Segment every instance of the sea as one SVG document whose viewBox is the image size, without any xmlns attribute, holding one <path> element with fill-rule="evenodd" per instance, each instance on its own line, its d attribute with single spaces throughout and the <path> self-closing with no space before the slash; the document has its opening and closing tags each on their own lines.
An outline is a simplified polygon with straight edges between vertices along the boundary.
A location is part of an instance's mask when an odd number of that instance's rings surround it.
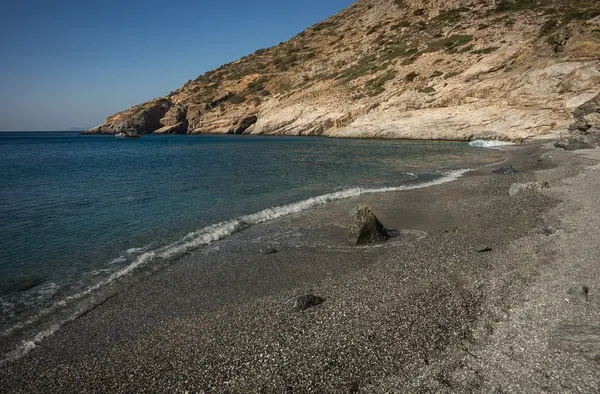
<svg viewBox="0 0 600 394">
<path fill-rule="evenodd" d="M 390 192 L 433 185 L 455 179 L 474 166 L 474 159 L 483 148 L 493 147 L 494 143 L 422 142 L 304 137 L 215 135 L 145 135 L 138 139 L 117 139 L 113 136 L 82 135 L 72 132 L 1 132 L 0 137 L 0 362 L 20 357 L 62 326 L 122 289 L 125 285 L 169 264 L 176 264 L 178 258 L 251 226 L 337 200 L 366 193 Z"/>
</svg>

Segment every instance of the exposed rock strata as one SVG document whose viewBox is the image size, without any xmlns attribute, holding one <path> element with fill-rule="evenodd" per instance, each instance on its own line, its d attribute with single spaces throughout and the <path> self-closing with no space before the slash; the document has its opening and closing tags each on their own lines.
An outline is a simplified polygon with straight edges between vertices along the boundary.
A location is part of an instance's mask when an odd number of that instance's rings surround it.
<svg viewBox="0 0 600 394">
<path fill-rule="evenodd" d="M 564 131 L 579 132 L 600 126 L 598 99 L 600 89 L 600 3 L 581 0 L 569 1 L 548 0 L 533 2 L 514 0 L 483 2 L 472 0 L 403 0 L 359 0 L 347 9 L 299 34 L 287 42 L 262 50 L 189 81 L 166 97 L 142 104 L 112 116 L 88 133 L 114 133 L 128 129 L 146 133 L 161 132 L 272 134 L 346 137 L 468 140 L 485 138 L 515 140 Z"/>
<path fill-rule="evenodd" d="M 587 131 L 591 129 L 600 129 L 600 95 L 596 95 L 577 107 L 573 111 L 573 116 L 576 122 L 570 127 L 570 130 Z M 583 97 L 587 99 L 587 96 Z"/>
</svg>

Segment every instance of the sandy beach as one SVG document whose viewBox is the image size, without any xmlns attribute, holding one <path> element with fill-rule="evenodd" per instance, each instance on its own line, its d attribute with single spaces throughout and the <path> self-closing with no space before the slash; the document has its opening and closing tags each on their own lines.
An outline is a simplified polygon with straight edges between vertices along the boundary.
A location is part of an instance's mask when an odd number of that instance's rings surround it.
<svg viewBox="0 0 600 394">
<path fill-rule="evenodd" d="M 505 164 L 480 168 L 451 183 L 420 189 L 360 196 L 327 204 L 250 228 L 200 250 L 130 286 L 61 329 L 23 357 L 0 367 L 0 390 L 6 392 L 230 392 L 234 393 L 385 392 L 591 393 L 600 391 L 600 272 L 597 230 L 600 214 L 598 150 L 562 151 L 545 142 L 504 148 Z M 349 210 L 360 204 L 369 205 L 385 226 L 400 234 L 383 244 L 361 247 L 349 246 L 345 238 Z M 324 297 L 325 303 L 302 312 L 291 310 L 285 300 L 302 293 Z M 511 185 L 536 182 L 544 188 L 530 187 L 510 196 Z M 494 174 L 491 170 L 512 164 L 517 174 Z"/>
</svg>

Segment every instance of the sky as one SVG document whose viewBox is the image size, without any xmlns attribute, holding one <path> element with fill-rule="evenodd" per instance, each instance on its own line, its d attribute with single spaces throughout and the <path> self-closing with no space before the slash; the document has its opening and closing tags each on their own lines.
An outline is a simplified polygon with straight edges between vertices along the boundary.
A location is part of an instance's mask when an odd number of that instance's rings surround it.
<svg viewBox="0 0 600 394">
<path fill-rule="evenodd" d="M 191 79 L 261 48 L 266 48 L 287 40 L 308 27 L 338 12 L 351 4 L 354 0 L 232 0 L 228 1 L 154 0 L 24 0 L 16 1 L 0 0 L 0 131 L 24 131 L 67 130 L 71 128 L 90 128 L 102 123 L 106 117 L 135 105 L 167 94 Z"/>
</svg>

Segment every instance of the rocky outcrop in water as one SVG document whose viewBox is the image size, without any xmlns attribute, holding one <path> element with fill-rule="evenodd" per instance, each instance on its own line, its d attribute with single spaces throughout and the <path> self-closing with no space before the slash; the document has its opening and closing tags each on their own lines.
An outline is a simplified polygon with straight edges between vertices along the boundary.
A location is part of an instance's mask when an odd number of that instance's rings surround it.
<svg viewBox="0 0 600 394">
<path fill-rule="evenodd" d="M 124 113 L 120 113 L 108 118 L 105 123 L 90 130 L 86 133 L 95 134 L 115 134 L 121 132 L 134 130 L 140 133 L 146 133 L 155 131 L 163 127 L 161 120 L 168 112 L 173 105 L 171 101 L 167 99 L 161 98 L 132 108 Z"/>
<path fill-rule="evenodd" d="M 585 131 L 599 126 L 598 97 L 600 89 L 600 2 L 582 0 L 564 1 L 556 0 L 534 1 L 508 0 L 486 2 L 475 0 L 358 0 L 345 10 L 274 47 L 260 50 L 188 82 L 165 97 L 136 106 L 112 116 L 88 133 L 114 133 L 130 129 L 145 133 L 162 132 L 310 135 L 346 137 L 470 140 L 477 139 L 521 140 L 540 135 L 570 130 Z"/>
</svg>

